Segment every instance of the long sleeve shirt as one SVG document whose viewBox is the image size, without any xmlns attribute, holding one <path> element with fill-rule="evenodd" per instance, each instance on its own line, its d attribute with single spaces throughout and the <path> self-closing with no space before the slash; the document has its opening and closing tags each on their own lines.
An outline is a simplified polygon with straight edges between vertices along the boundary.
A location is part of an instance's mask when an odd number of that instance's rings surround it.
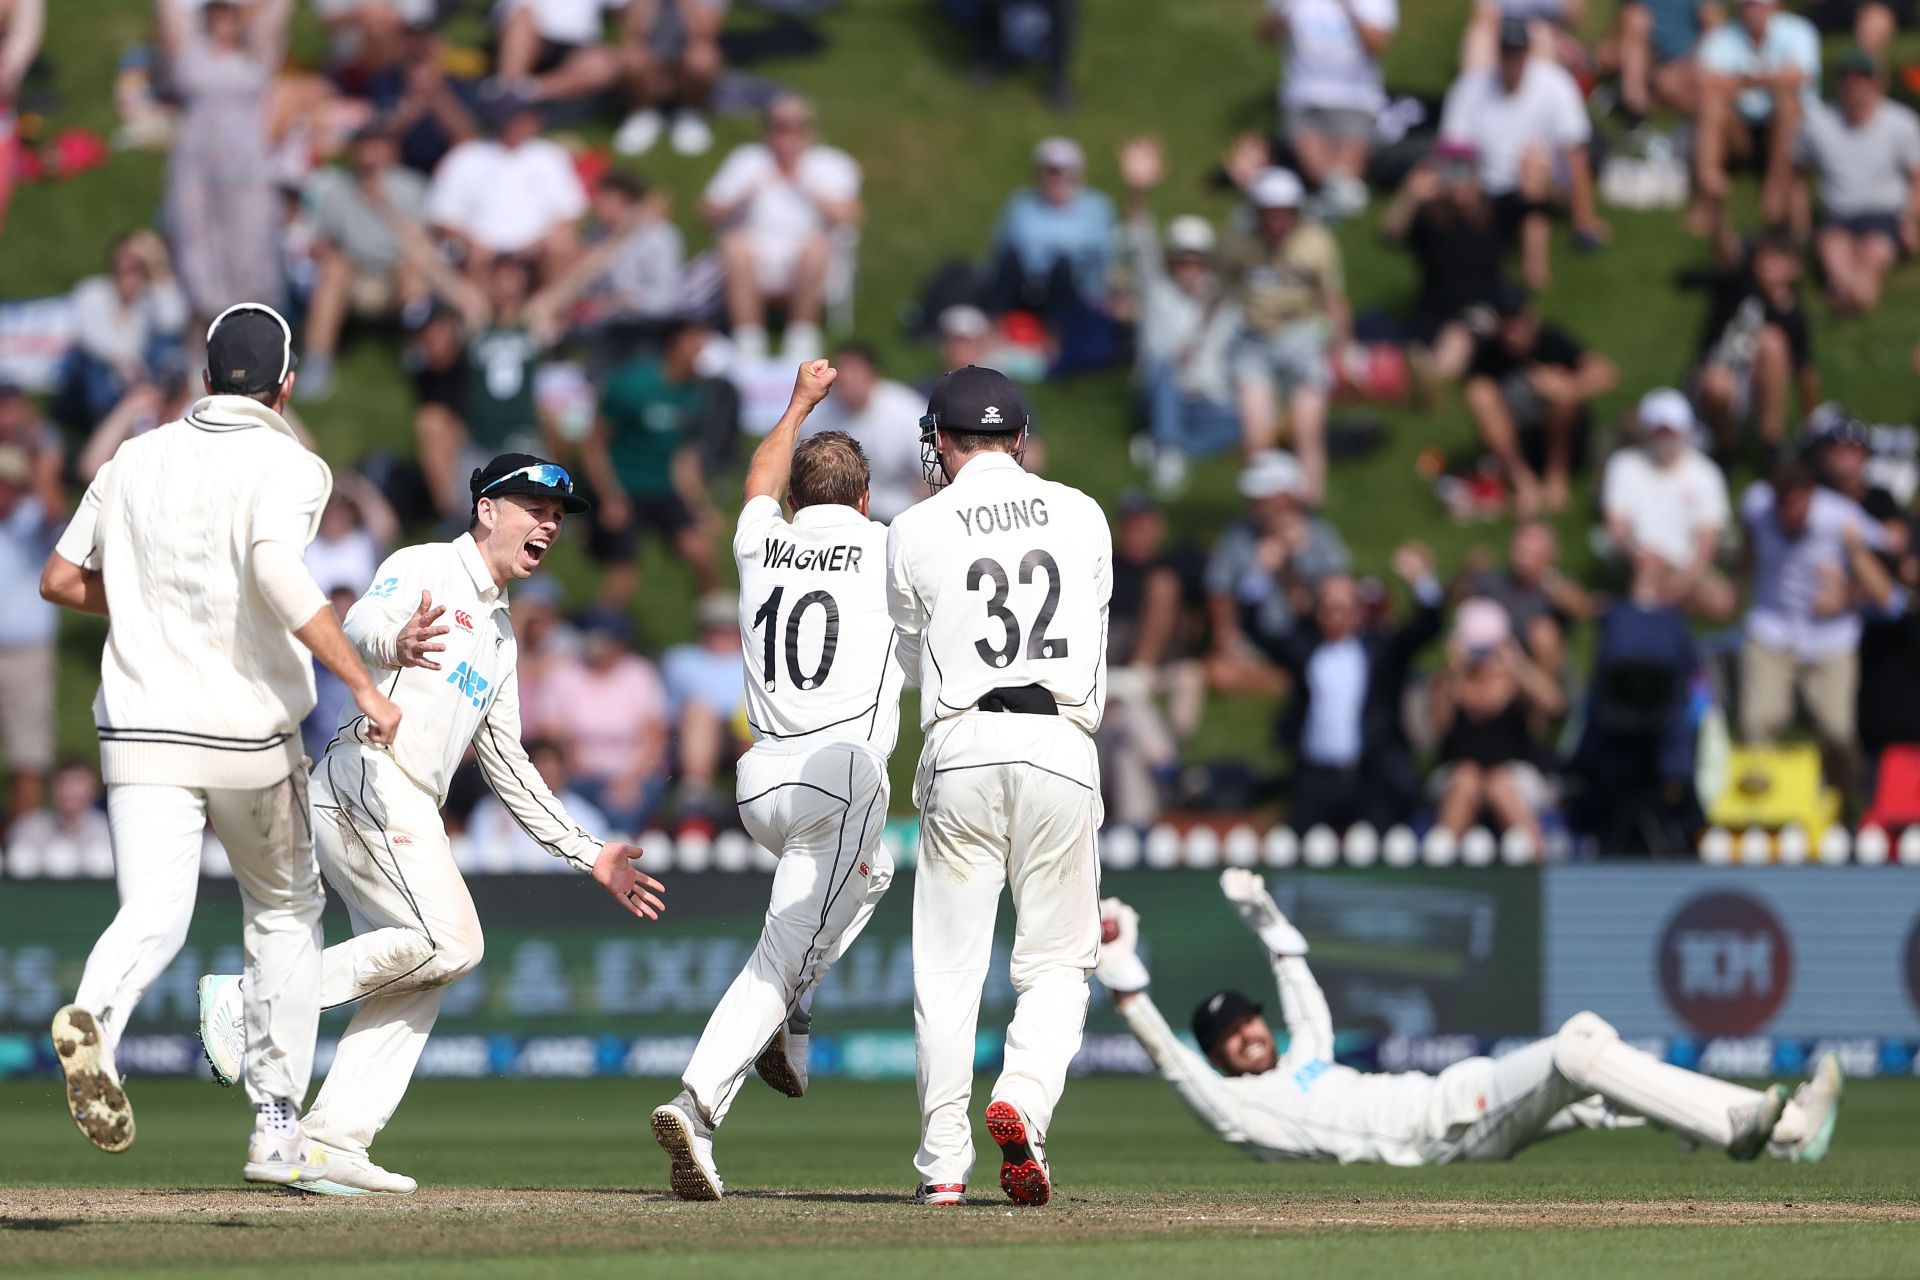
<svg viewBox="0 0 1920 1280">
<path fill-rule="evenodd" d="M 415 784 L 443 803 L 453 774 L 471 743 L 484 777 L 520 827 L 548 852 L 584 872 L 592 869 L 602 841 L 575 824 L 531 763 L 523 747 L 517 676 L 517 649 L 504 590 L 497 585 L 470 534 L 451 541 L 399 549 L 382 564 L 371 587 L 348 613 L 343 629 L 377 679 L 384 673 L 384 692 L 402 707 L 404 717 L 390 752 L 392 763 Z M 423 590 L 445 611 L 437 624 L 446 626 L 445 650 L 432 655 L 440 669 L 400 666 L 397 639 L 420 604 Z M 374 748 L 365 736 L 365 718 L 349 703 L 331 751 Z"/>
</svg>

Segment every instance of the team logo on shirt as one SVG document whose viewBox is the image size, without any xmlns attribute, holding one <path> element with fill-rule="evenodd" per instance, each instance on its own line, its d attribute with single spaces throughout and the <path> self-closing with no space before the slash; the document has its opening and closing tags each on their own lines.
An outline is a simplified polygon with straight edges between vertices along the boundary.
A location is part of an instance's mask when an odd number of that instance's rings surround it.
<svg viewBox="0 0 1920 1280">
<path fill-rule="evenodd" d="M 373 597 L 389 597 L 393 595 L 398 587 L 400 580 L 396 577 L 389 577 L 370 587 L 368 594 Z"/>
<path fill-rule="evenodd" d="M 462 610 L 455 610 L 453 614 L 454 620 L 458 626 L 470 632 L 474 630 L 473 620 L 468 613 Z"/>
</svg>

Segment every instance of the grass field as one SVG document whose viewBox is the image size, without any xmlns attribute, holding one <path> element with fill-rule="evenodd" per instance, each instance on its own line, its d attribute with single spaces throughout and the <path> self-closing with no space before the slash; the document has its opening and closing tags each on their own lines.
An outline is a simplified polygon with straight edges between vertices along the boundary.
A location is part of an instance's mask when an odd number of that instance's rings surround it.
<svg viewBox="0 0 1920 1280">
<path fill-rule="evenodd" d="M 915 1134 L 913 1091 L 907 1083 L 824 1082 L 810 1099 L 793 1103 L 750 1084 L 723 1134 L 719 1156 L 731 1197 L 718 1205 L 684 1205 L 665 1196 L 665 1161 L 646 1133 L 646 1113 L 677 1086 L 662 1081 L 428 1081 L 417 1084 L 379 1147 L 381 1159 L 423 1181 L 416 1198 L 379 1201 L 324 1200 L 235 1184 L 246 1120 L 242 1098 L 200 1082 L 135 1081 L 141 1138 L 129 1154 L 109 1159 L 88 1148 L 70 1126 L 52 1081 L 0 1084 L 0 1272 L 28 1274 L 311 1274 L 346 1263 L 365 1276 L 603 1276 L 670 1267 L 705 1276 L 828 1277 L 945 1272 L 1161 1277 L 1183 1267 L 1218 1274 L 1462 1277 L 1912 1277 L 1920 1254 L 1920 1191 L 1913 1151 L 1920 1134 L 1920 1083 L 1895 1081 L 1852 1084 L 1834 1153 L 1822 1166 L 1736 1165 L 1713 1153 L 1683 1154 L 1668 1135 L 1648 1131 L 1583 1134 L 1536 1147 L 1509 1163 L 1419 1170 L 1255 1164 L 1203 1132 L 1164 1085 L 1145 1079 L 1074 1080 L 1052 1135 L 1057 1197 L 1047 1209 L 1014 1211 L 994 1186 L 995 1164 L 982 1158 L 973 1205 L 939 1212 L 906 1204 Z"/>
</svg>

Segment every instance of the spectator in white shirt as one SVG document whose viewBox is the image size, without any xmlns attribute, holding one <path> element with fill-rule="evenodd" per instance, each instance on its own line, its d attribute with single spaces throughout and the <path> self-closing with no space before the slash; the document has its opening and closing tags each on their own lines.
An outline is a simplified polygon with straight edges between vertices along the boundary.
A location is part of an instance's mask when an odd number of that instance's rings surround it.
<svg viewBox="0 0 1920 1280">
<path fill-rule="evenodd" d="M 8 818 L 38 807 L 55 751 L 55 686 L 57 667 L 58 609 L 42 598 L 39 588 L 40 572 L 67 514 L 58 477 L 58 451 L 41 448 L 34 454 L 0 436 L 0 754 L 10 778 L 10 797 L 0 812 L 0 829 Z M 20 403 L 15 392 L 0 390 L 10 402 Z"/>
<path fill-rule="evenodd" d="M 587 209 L 588 197 L 568 152 L 557 143 L 539 136 L 543 118 L 536 103 L 509 91 L 494 95 L 486 106 L 495 136 L 464 142 L 450 151 L 434 174 L 428 197 L 429 220 L 465 247 L 469 273 L 478 278 L 495 255 L 537 256 L 547 276 L 561 269 L 578 251 L 577 223 Z"/>
<path fill-rule="evenodd" d="M 1481 185 L 1492 199 L 1504 235 L 1518 238 L 1526 281 L 1535 289 L 1546 289 L 1551 279 L 1549 253 L 1552 218 L 1565 209 L 1579 242 L 1592 246 L 1605 242 L 1611 231 L 1597 216 L 1589 148 L 1592 131 L 1578 87 L 1571 76 L 1557 64 L 1531 55 L 1526 20 L 1511 16 L 1501 23 L 1497 66 L 1491 70 L 1465 72 L 1449 90 L 1443 109 L 1440 136 L 1447 143 L 1471 145 L 1477 158 Z"/>
<path fill-rule="evenodd" d="M 1636 413 L 1642 437 L 1637 446 L 1622 449 L 1609 460 L 1602 483 L 1602 504 L 1608 535 L 1619 558 L 1630 565 L 1649 555 L 1660 561 L 1665 571 L 1657 576 L 1665 603 L 1715 623 L 1731 619 L 1737 604 L 1731 583 L 1713 567 L 1732 512 L 1725 480 L 1717 465 L 1691 442 L 1698 427 L 1692 406 L 1681 392 L 1663 387 L 1646 394 Z"/>
<path fill-rule="evenodd" d="M 741 145 L 728 156 L 705 190 L 700 212 L 719 231 L 727 310 L 735 342 L 745 360 L 758 360 L 767 354 L 766 317 L 770 304 L 784 303 L 786 323 L 784 359 L 790 361 L 815 357 L 820 347 L 826 283 L 837 234 L 853 231 L 862 217 L 860 167 L 849 154 L 816 141 L 812 106 L 800 97 L 782 94 L 767 109 L 765 142 Z"/>
<path fill-rule="evenodd" d="M 156 376 L 170 354 L 178 351 L 188 316 L 188 302 L 175 278 L 164 242 L 152 231 L 141 229 L 120 238 L 109 251 L 110 272 L 82 279 L 71 294 L 75 340 L 55 406 L 55 415 L 76 427 L 90 429 L 109 413 L 127 391 Z"/>
<path fill-rule="evenodd" d="M 926 398 L 908 386 L 882 377 L 877 353 L 865 343 L 844 344 L 832 358 L 839 372 L 832 394 L 802 429 L 803 439 L 831 429 L 847 433 L 861 446 L 871 470 L 869 517 L 884 524 L 927 495 L 917 435 L 908 426 L 924 414 Z"/>
<path fill-rule="evenodd" d="M 1764 172 L 1761 208 L 1763 220 L 1770 225 L 1786 222 L 1793 210 L 1794 176 L 1793 163 L 1804 112 L 1803 93 L 1818 89 L 1821 56 L 1817 31 L 1804 17 L 1780 10 L 1779 0 L 1740 0 L 1734 20 L 1721 23 L 1701 41 L 1699 57 L 1704 74 L 1695 143 L 1696 199 L 1693 222 L 1697 232 L 1715 226 L 1727 193 L 1729 159 L 1756 161 Z"/>
<path fill-rule="evenodd" d="M 1328 217 L 1352 216 L 1364 210 L 1367 199 L 1364 175 L 1376 120 L 1386 101 L 1380 61 L 1399 24 L 1398 0 L 1268 0 L 1262 34 L 1286 50 L 1280 101 L 1285 133 L 1302 175 L 1322 191 L 1321 213 Z"/>
<path fill-rule="evenodd" d="M 98 804 L 100 785 L 93 768 L 80 760 L 65 760 L 55 769 L 50 786 L 51 807 L 23 814 L 11 829 L 7 850 L 7 873 L 13 878 L 112 878 L 114 864 L 106 816 Z"/>
<path fill-rule="evenodd" d="M 308 545 L 303 559 L 319 588 L 329 592 L 342 587 L 350 589 L 355 600 L 372 585 L 377 568 L 399 537 L 400 523 L 392 507 L 378 487 L 358 471 L 343 468 L 336 476 L 333 491 L 323 511 L 314 541 Z"/>
<path fill-rule="evenodd" d="M 1807 164 L 1818 180 L 1822 220 L 1816 244 L 1831 307 L 1839 314 L 1862 315 L 1877 309 L 1887 274 L 1902 256 L 1920 251 L 1920 116 L 1907 106 L 1887 101 L 1880 67 L 1866 52 L 1855 50 L 1840 65 L 1836 107 L 1811 98 L 1802 140 Z"/>
<path fill-rule="evenodd" d="M 482 797 L 468 817 L 464 857 L 458 858 L 462 872 L 489 874 L 560 873 L 571 869 L 565 861 L 555 858 L 521 828 L 495 794 L 490 791 Z M 564 746 L 552 738 L 536 738 L 525 743 L 528 758 L 566 814 L 584 829 L 604 833 L 612 828 L 600 809 L 570 786 Z"/>
</svg>

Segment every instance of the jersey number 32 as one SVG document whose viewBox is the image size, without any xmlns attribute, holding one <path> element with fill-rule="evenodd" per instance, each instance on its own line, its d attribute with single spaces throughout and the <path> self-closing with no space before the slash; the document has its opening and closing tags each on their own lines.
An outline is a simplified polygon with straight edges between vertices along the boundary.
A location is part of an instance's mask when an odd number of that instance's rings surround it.
<svg viewBox="0 0 1920 1280">
<path fill-rule="evenodd" d="M 1002 644 L 989 644 L 990 636 L 975 641 L 975 648 L 982 661 L 995 668 L 1006 667 L 1020 650 L 1022 638 L 1020 619 L 1007 605 L 1011 587 L 1006 570 L 997 560 L 984 557 L 973 562 L 967 573 L 966 588 L 975 592 L 989 584 L 992 590 L 986 603 L 987 615 L 1003 629 Z M 1025 555 L 1018 568 L 1018 583 L 1023 586 L 1033 583 L 1036 573 L 1044 572 L 1048 589 L 1025 641 L 1025 655 L 1028 660 L 1067 658 L 1070 649 L 1067 639 L 1047 637 L 1046 632 L 1060 603 L 1061 575 L 1056 561 L 1046 550 L 1034 549 Z"/>
</svg>

